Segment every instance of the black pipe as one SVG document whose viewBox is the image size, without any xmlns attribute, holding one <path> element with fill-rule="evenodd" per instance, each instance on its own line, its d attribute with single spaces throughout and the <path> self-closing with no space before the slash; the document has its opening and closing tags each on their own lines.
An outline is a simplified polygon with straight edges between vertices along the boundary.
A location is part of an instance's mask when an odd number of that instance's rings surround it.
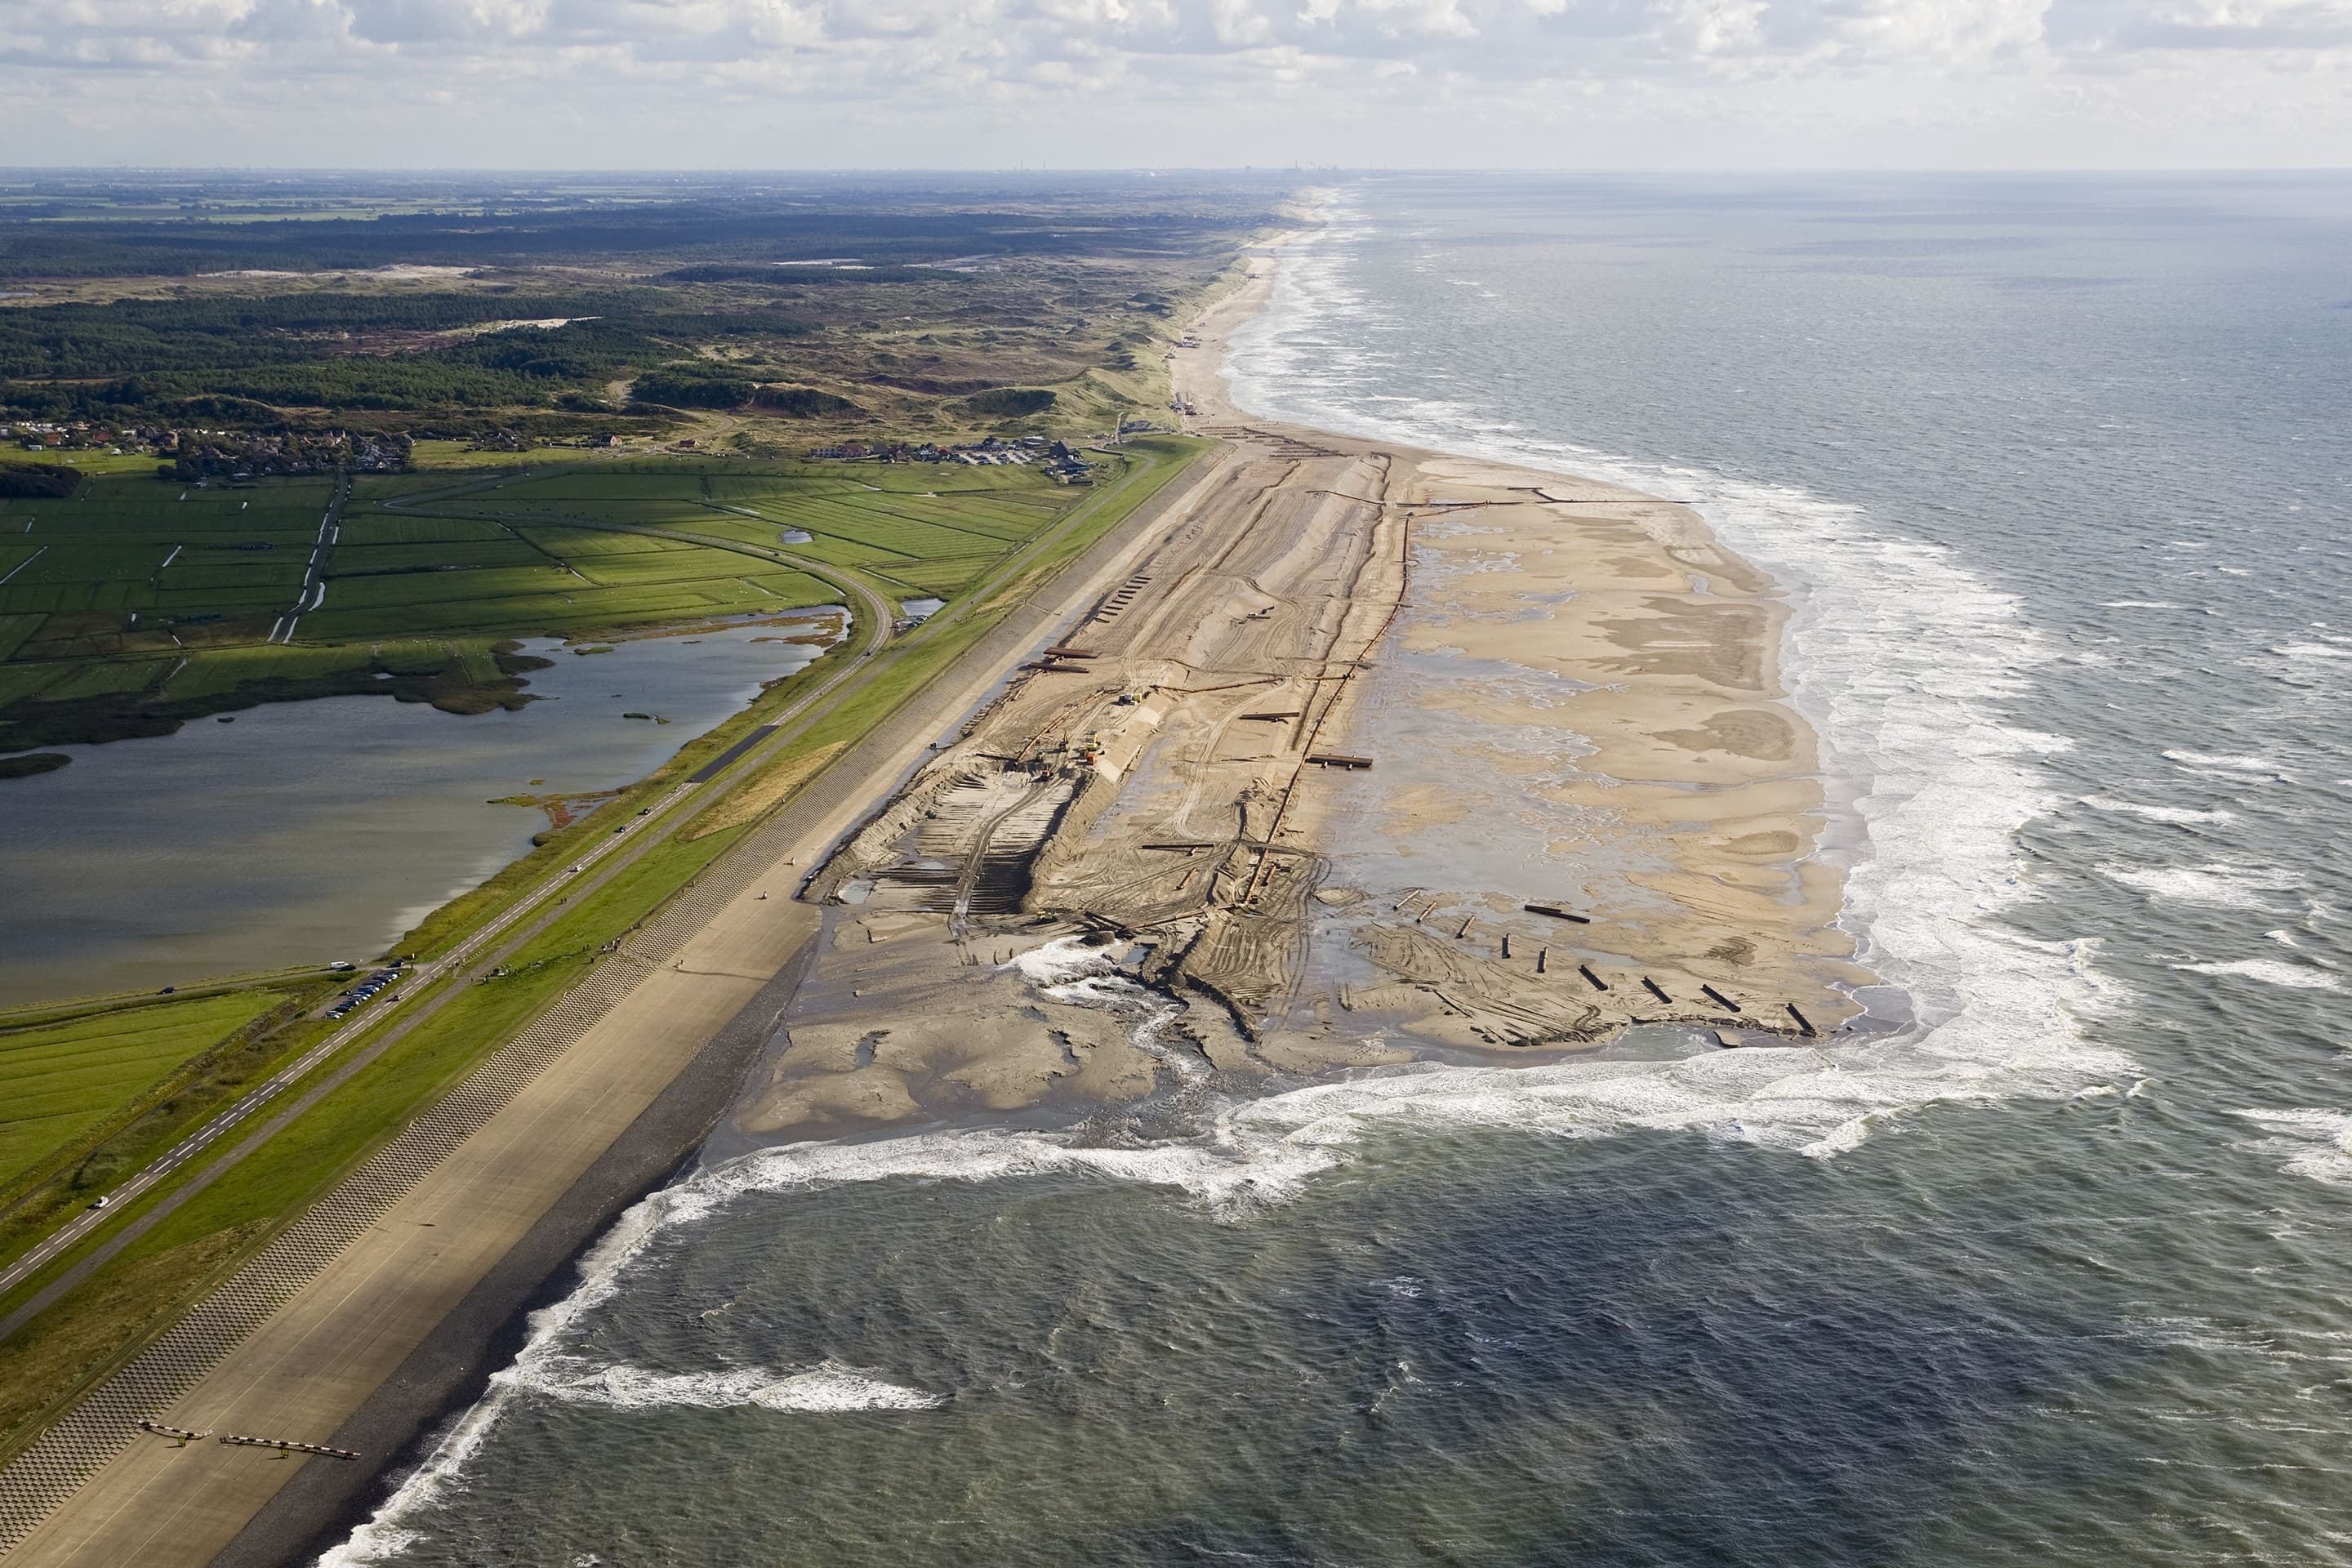
<svg viewBox="0 0 2352 1568">
<path fill-rule="evenodd" d="M 1598 990 L 1605 992 L 1611 988 L 1588 966 L 1580 964 L 1580 973 Z"/>
<path fill-rule="evenodd" d="M 1785 1005 L 1787 1010 L 1796 1021 L 1806 1037 L 1817 1037 L 1817 1032 L 1815 1028 L 1792 1002 Z"/>
<path fill-rule="evenodd" d="M 1661 1001 L 1672 1005 L 1674 999 L 1651 978 L 1644 974 L 1641 983 Z"/>
<path fill-rule="evenodd" d="M 1735 1013 L 1742 1011 L 1740 1005 L 1717 990 L 1711 985 L 1704 984 L 1700 987 L 1706 995 L 1725 1008 Z"/>
</svg>

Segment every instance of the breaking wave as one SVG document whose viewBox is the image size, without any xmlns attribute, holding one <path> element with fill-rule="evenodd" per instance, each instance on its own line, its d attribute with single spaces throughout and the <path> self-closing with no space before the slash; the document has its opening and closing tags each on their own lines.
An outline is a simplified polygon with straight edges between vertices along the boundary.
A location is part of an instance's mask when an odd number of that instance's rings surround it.
<svg viewBox="0 0 2352 1568">
<path fill-rule="evenodd" d="M 872 1373 L 827 1363 L 793 1373 L 748 1367 L 680 1374 L 586 1361 L 571 1351 L 585 1317 L 617 1293 L 626 1274 L 653 1241 L 671 1227 L 709 1215 L 722 1195 L 709 1190 L 712 1179 L 730 1168 L 722 1166 L 649 1196 L 629 1208 L 580 1262 L 581 1283 L 562 1300 L 530 1315 L 527 1341 L 512 1363 L 491 1377 L 488 1393 L 447 1428 L 433 1449 L 371 1519 L 319 1560 L 319 1568 L 354 1568 L 391 1561 L 425 1537 L 415 1524 L 448 1491 L 516 1401 L 531 1396 L 625 1408 L 662 1405 L 707 1407 L 755 1406 L 783 1412 L 810 1414 L 929 1409 L 946 1403 L 942 1397 L 893 1384 Z"/>
<path fill-rule="evenodd" d="M 2175 826 L 2222 824 L 2237 820 L 2236 814 L 2225 808 L 2204 809 L 2152 805 L 2103 796 L 2080 796 L 2080 803 L 2094 809 L 2112 814 L 2131 816 L 2145 820 Z"/>
<path fill-rule="evenodd" d="M 2286 1170 L 2332 1185 L 2352 1186 L 2352 1112 L 2306 1109 L 2278 1110 L 2242 1110 L 2237 1113 L 2276 1135 L 2258 1142 L 2257 1147 L 2282 1157 Z"/>
<path fill-rule="evenodd" d="M 2281 906 L 2273 896 L 2301 889 L 2301 880 L 2281 873 L 2228 866 L 2138 868 L 2109 864 L 2098 868 L 2105 876 L 2154 898 L 2177 903 L 2217 908 L 2274 910 Z"/>
<path fill-rule="evenodd" d="M 663 1373 L 624 1363 L 608 1364 L 553 1355 L 535 1367 L 530 1379 L 518 1383 L 538 1394 L 568 1402 L 628 1409 L 678 1407 L 715 1409 L 753 1407 L 792 1413 L 933 1410 L 947 1403 L 946 1397 L 900 1386 L 855 1369 L 829 1363 L 792 1373 L 754 1367 L 694 1373 Z"/>
<path fill-rule="evenodd" d="M 2249 959 L 2222 962 L 2171 963 L 2168 967 L 2180 972 L 2243 977 L 2286 988 L 2334 990 L 2341 989 L 2340 980 L 2325 970 L 2309 965 L 2272 959 Z"/>
</svg>

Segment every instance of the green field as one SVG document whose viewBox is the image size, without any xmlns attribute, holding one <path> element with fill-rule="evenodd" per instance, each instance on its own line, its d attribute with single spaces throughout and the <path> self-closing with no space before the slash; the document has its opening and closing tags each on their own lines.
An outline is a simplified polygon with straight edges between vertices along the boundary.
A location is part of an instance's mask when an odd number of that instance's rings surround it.
<svg viewBox="0 0 2352 1568">
<path fill-rule="evenodd" d="M 4 1186 L 135 1099 L 178 1066 L 227 1038 L 280 1000 L 274 992 L 254 989 L 108 1013 L 56 1025 L 0 1033 L 0 1186 Z"/>
<path fill-rule="evenodd" d="M 1056 486 L 1030 466 L 827 464 L 698 457 L 612 461 L 576 455 L 431 475 L 366 476 L 355 481 L 325 560 L 323 595 L 285 631 L 335 488 L 323 477 L 213 487 L 159 481 L 148 473 L 94 475 L 74 499 L 0 500 L 0 752 L 164 730 L 190 716 L 255 700 L 375 689 L 385 675 L 410 679 L 400 693 L 468 710 L 513 695 L 490 652 L 500 641 L 538 636 L 592 637 L 666 625 L 692 626 L 842 601 L 853 579 L 894 598 L 954 597 L 1092 492 Z"/>
</svg>

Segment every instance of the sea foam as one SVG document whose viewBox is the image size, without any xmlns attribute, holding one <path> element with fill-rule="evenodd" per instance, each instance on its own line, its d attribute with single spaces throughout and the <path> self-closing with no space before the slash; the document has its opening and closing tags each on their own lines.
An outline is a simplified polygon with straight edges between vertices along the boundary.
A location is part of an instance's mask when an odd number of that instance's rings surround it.
<svg viewBox="0 0 2352 1568">
<path fill-rule="evenodd" d="M 2264 958 L 2256 958 L 2221 962 L 2176 963 L 2168 966 L 2180 972 L 2242 977 L 2283 987 L 2296 989 L 2341 990 L 2340 979 L 2325 970 L 2305 964 Z"/>
<path fill-rule="evenodd" d="M 487 1393 L 444 1430 L 437 1443 L 371 1518 L 318 1561 L 318 1568 L 355 1568 L 392 1561 L 426 1537 L 419 1522 L 450 1489 L 516 1401 L 531 1396 L 636 1409 L 657 1405 L 710 1407 L 755 1405 L 783 1412 L 824 1414 L 866 1410 L 920 1410 L 944 1404 L 944 1397 L 892 1384 L 875 1373 L 826 1363 L 794 1373 L 740 1367 L 689 1373 L 660 1373 L 624 1364 L 598 1364 L 577 1355 L 573 1349 L 585 1318 L 619 1290 L 626 1274 L 652 1242 L 674 1226 L 707 1215 L 723 1196 L 709 1190 L 711 1172 L 653 1194 L 630 1207 L 579 1261 L 580 1283 L 563 1299 L 530 1315 L 526 1342 L 513 1363 L 492 1376 Z"/>
<path fill-rule="evenodd" d="M 2286 1170 L 2332 1185 L 2352 1186 L 2352 1113 L 2315 1109 L 2270 1110 L 2242 1110 L 2238 1114 L 2276 1135 L 2258 1142 L 2257 1148 L 2282 1157 Z"/>
<path fill-rule="evenodd" d="M 2081 804 L 2101 812 L 2136 816 L 2144 820 L 2176 826 L 2222 824 L 2237 820 L 2236 814 L 2225 808 L 2202 809 L 2158 805 L 2108 797 L 2077 796 Z"/>
<path fill-rule="evenodd" d="M 669 1407 L 714 1409 L 756 1407 L 782 1412 L 830 1414 L 866 1411 L 912 1411 L 938 1408 L 946 1397 L 895 1384 L 866 1372 L 829 1363 L 791 1373 L 751 1367 L 688 1373 L 664 1373 L 625 1363 L 601 1363 L 579 1358 L 551 1356 L 534 1366 L 527 1385 L 532 1393 L 569 1402 L 627 1409 Z"/>
<path fill-rule="evenodd" d="M 2285 873 L 2216 864 L 2195 867 L 2135 867 L 2106 863 L 2097 868 L 2103 875 L 2156 899 L 2180 904 L 2249 910 L 2275 910 L 2281 907 L 2276 895 L 2298 891 L 2303 885 L 2299 879 Z"/>
</svg>

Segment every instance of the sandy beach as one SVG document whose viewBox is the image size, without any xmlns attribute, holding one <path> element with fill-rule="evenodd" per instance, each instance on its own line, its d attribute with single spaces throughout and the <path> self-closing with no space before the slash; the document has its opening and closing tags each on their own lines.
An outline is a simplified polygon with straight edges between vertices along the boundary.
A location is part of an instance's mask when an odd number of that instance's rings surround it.
<svg viewBox="0 0 2352 1568">
<path fill-rule="evenodd" d="M 1194 430 L 1229 442 L 1234 456 L 1178 527 L 813 877 L 804 895 L 831 907 L 822 952 L 788 1019 L 791 1046 L 768 1062 L 736 1115 L 738 1132 L 761 1139 L 838 1135 L 925 1119 L 1123 1101 L 1189 1078 L 1237 1082 L 1426 1058 L 1542 1062 L 1604 1047 L 1633 1024 L 1700 1025 L 1720 1047 L 1830 1034 L 1856 1012 L 1838 870 L 1813 856 L 1824 824 L 1814 735 L 1787 701 L 1776 659 L 1788 605 L 1686 508 L 1609 485 L 1265 422 L 1234 407 L 1223 374 L 1232 333 L 1265 304 L 1283 243 L 1276 242 L 1194 326 L 1171 366 Z"/>
</svg>

